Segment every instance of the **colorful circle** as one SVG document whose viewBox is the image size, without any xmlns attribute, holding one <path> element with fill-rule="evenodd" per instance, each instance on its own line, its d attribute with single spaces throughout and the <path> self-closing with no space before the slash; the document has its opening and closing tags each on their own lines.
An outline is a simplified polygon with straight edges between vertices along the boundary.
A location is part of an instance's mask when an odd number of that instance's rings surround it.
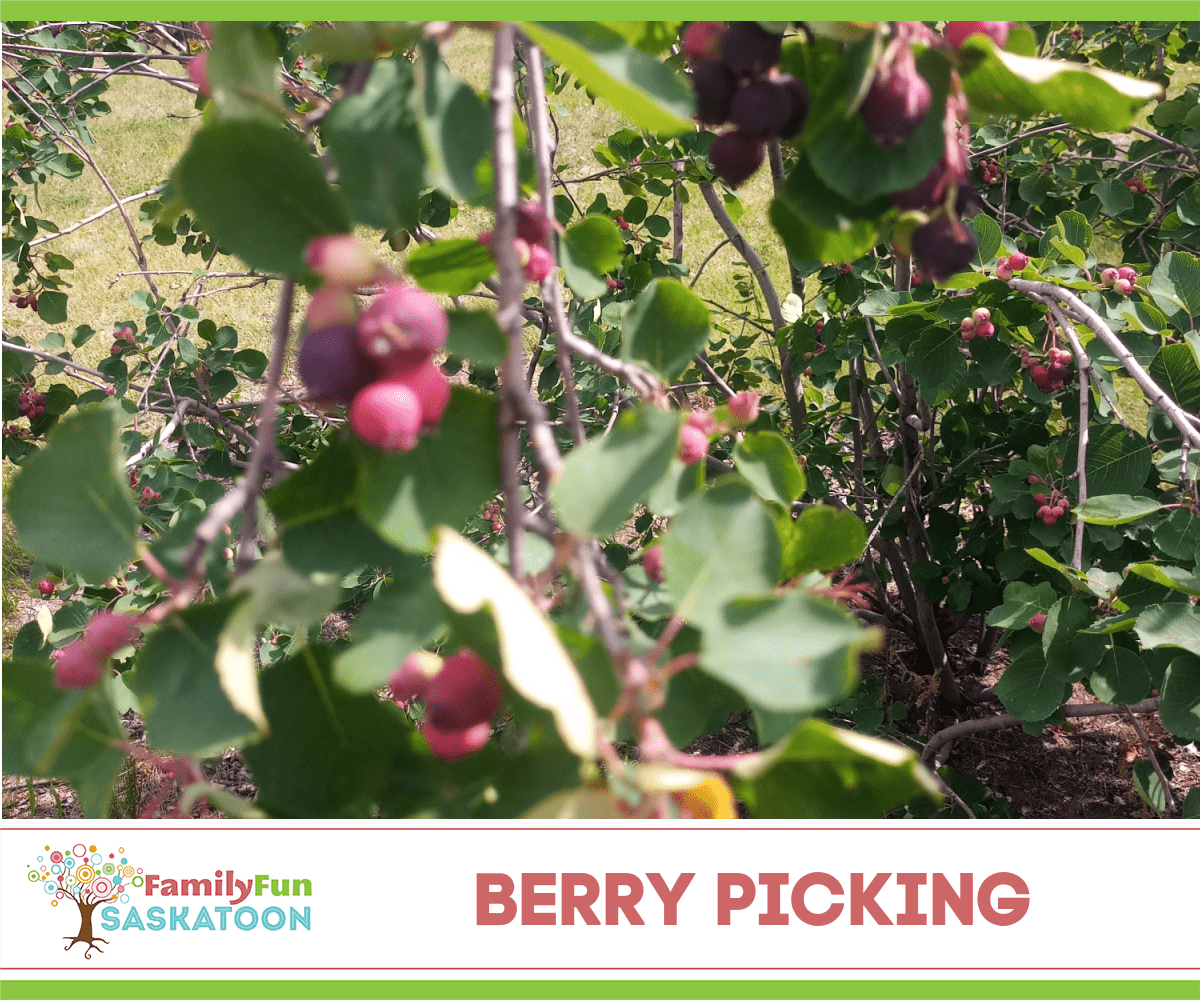
<svg viewBox="0 0 1200 1000">
<path fill-rule="evenodd" d="M 53 864 L 50 869 L 51 873 L 56 875 L 60 875 L 63 870 L 63 866 L 60 864 Z"/>
<path fill-rule="evenodd" d="M 139 875 L 132 878 L 132 885 L 136 887 L 141 887 L 144 883 L 144 879 Z"/>
<path fill-rule="evenodd" d="M 102 869 L 101 869 L 105 875 L 112 875 L 116 870 L 116 866 L 110 862 L 103 864 Z"/>
<path fill-rule="evenodd" d="M 143 871 L 143 869 L 141 868 L 137 868 L 136 870 L 138 874 L 141 874 Z"/>
<path fill-rule="evenodd" d="M 63 861 L 64 857 L 63 853 L 60 851 L 54 851 L 50 856 L 52 862 L 56 863 L 60 863 Z"/>
<path fill-rule="evenodd" d="M 47 866 L 45 865 L 41 865 L 39 870 L 43 872 L 47 872 L 48 870 Z"/>
<path fill-rule="evenodd" d="M 56 906 L 58 905 L 57 900 L 51 900 L 51 904 L 52 906 Z"/>
<path fill-rule="evenodd" d="M 99 896 L 107 896 L 112 892 L 113 886 L 112 882 L 105 878 L 101 877 L 96 879 L 92 884 L 91 888 L 94 893 Z"/>
<path fill-rule="evenodd" d="M 90 859 L 91 864 L 95 867 L 99 866 L 102 862 L 102 857 L 98 853 L 92 855 Z"/>
<path fill-rule="evenodd" d="M 120 897 L 120 902 L 124 904 L 129 903 L 130 899 L 129 894 L 122 894 Z"/>
<path fill-rule="evenodd" d="M 69 868 L 73 868 L 76 863 L 75 859 L 71 857 L 65 858 L 64 864 Z"/>
<path fill-rule="evenodd" d="M 88 849 L 92 852 L 95 852 L 97 849 L 96 845 L 90 845 Z"/>
<path fill-rule="evenodd" d="M 41 881 L 41 876 L 37 871 L 31 870 L 28 874 L 28 880 L 32 882 Z"/>
<path fill-rule="evenodd" d="M 123 876 L 130 877 L 134 875 L 135 871 L 133 867 L 128 865 L 126 865 L 121 867 L 120 872 Z"/>
<path fill-rule="evenodd" d="M 81 865 L 76 870 L 75 875 L 79 882 L 84 883 L 89 883 L 96 878 L 96 871 L 88 865 Z"/>
<path fill-rule="evenodd" d="M 78 857 L 82 857 L 87 854 L 87 849 L 85 845 L 81 843 L 76 843 L 72 849 L 72 854 Z"/>
<path fill-rule="evenodd" d="M 55 894 L 58 890 L 58 886 L 53 883 L 46 882 L 44 890 L 47 894 Z"/>
<path fill-rule="evenodd" d="M 118 885 L 122 884 L 123 880 L 122 876 L 118 875 L 114 875 L 112 878 L 113 885 Z"/>
<path fill-rule="evenodd" d="M 66 898 L 66 893 L 60 889 L 55 894 L 56 899 Z"/>
</svg>

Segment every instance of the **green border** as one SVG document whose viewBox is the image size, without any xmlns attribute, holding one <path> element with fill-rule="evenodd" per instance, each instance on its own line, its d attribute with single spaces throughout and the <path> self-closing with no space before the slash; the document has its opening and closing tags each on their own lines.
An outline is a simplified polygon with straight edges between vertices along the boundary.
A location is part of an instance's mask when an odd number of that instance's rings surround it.
<svg viewBox="0 0 1200 1000">
<path fill-rule="evenodd" d="M 709 1000 L 1048 1000 L 1200 1000 L 1200 981 L 1048 980 L 985 981 L 978 980 L 842 981 L 832 980 L 696 981 L 624 980 L 602 981 L 559 980 L 459 981 L 414 980 L 402 981 L 233 980 L 208 982 L 154 981 L 97 981 L 47 982 L 32 980 L 8 980 L 3 983 L 6 1000 L 249 1000 L 477 1000 Z"/>
<path fill-rule="evenodd" d="M 560 17 L 572 8 L 561 0 L 501 0 L 497 3 L 478 0 L 251 0 L 74 0 L 8 0 L 3 6 L 4 20 L 45 19 L 85 19 L 100 16 L 110 19 L 174 18 L 199 19 L 267 20 L 354 19 L 492 19 L 503 16 L 525 19 Z M 970 10 L 964 0 L 891 0 L 818 0 L 801 4 L 793 0 L 740 0 L 736 12 L 745 18 L 751 11 L 762 20 L 825 17 L 841 19 L 895 19 L 899 17 L 942 19 Z M 1196 20 L 1200 13 L 1196 0 L 1146 0 L 1133 4 L 1126 0 L 1008 0 L 1002 12 L 1011 19 L 1160 20 Z M 728 17 L 731 11 L 729 0 L 608 0 L 605 7 L 612 19 L 667 17 L 691 20 L 707 16 Z"/>
</svg>

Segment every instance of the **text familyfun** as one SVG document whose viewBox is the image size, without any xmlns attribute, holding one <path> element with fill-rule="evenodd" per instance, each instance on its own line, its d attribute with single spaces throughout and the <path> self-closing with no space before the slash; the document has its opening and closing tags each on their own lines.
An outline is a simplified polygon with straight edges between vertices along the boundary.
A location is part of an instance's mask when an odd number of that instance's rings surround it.
<svg viewBox="0 0 1200 1000">
<path fill-rule="evenodd" d="M 258 874 L 246 879 L 236 878 L 232 870 L 214 872 L 213 878 L 165 878 L 157 874 L 146 874 L 144 888 L 145 896 L 228 896 L 235 905 L 244 901 L 252 894 L 256 896 L 310 896 L 312 892 L 311 880 L 306 878 L 278 879 L 265 874 Z"/>
</svg>

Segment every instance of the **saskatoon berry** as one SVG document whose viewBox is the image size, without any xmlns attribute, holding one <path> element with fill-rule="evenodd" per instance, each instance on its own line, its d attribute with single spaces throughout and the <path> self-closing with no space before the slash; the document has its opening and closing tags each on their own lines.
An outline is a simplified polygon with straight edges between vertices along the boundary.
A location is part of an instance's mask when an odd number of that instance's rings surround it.
<svg viewBox="0 0 1200 1000">
<path fill-rule="evenodd" d="M 1138 276 L 1137 272 L 1133 267 L 1124 266 L 1118 269 L 1118 278 L 1131 282 L 1135 282 Z"/>
<path fill-rule="evenodd" d="M 407 452 L 415 447 L 422 420 L 421 406 L 418 397 L 407 385 L 395 380 L 383 380 L 368 385 L 354 397 L 349 410 L 349 420 L 352 430 L 366 443 L 383 450 L 394 452 Z"/>
<path fill-rule="evenodd" d="M 779 131 L 779 137 L 783 139 L 791 139 L 799 133 L 807 117 L 810 105 L 809 93 L 805 84 L 801 81 L 787 74 L 781 74 L 776 83 L 787 92 L 790 100 L 789 113 Z"/>
<path fill-rule="evenodd" d="M 1105 283 L 1112 284 L 1116 282 L 1120 276 L 1119 272 L 1117 268 L 1110 267 L 1104 269 L 1101 273 L 1101 277 Z"/>
<path fill-rule="evenodd" d="M 370 281 L 379 270 L 380 262 L 357 238 L 349 234 L 336 234 L 316 237 L 306 246 L 305 259 L 307 265 L 327 283 L 347 289 L 353 289 Z"/>
<path fill-rule="evenodd" d="M 764 79 L 747 84 L 739 89 L 733 99 L 729 115 L 731 121 L 745 134 L 763 139 L 779 134 L 788 120 L 791 112 L 792 98 L 788 90 L 774 81 Z"/>
<path fill-rule="evenodd" d="M 426 362 L 409 370 L 395 373 L 389 380 L 407 386 L 416 396 L 419 402 L 422 417 L 420 429 L 427 430 L 439 426 L 451 396 L 451 386 L 442 371 L 432 362 Z"/>
<path fill-rule="evenodd" d="M 781 54 L 782 36 L 768 31 L 755 22 L 742 21 L 731 23 L 720 39 L 721 59 L 736 76 L 758 76 L 777 63 Z"/>
<path fill-rule="evenodd" d="M 711 435 L 716 429 L 717 424 L 710 412 L 701 409 L 699 410 L 692 410 L 687 417 L 687 424 L 698 429 L 707 436 Z"/>
<path fill-rule="evenodd" d="M 499 707 L 502 692 L 499 678 L 489 665 L 470 649 L 464 649 L 445 659 L 440 671 L 429 680 L 425 696 L 428 722 L 441 730 L 462 730 L 489 721 Z"/>
<path fill-rule="evenodd" d="M 205 96 L 211 96 L 212 90 L 207 74 L 207 52 L 203 52 L 190 59 L 187 65 L 187 74 L 200 93 Z"/>
<path fill-rule="evenodd" d="M 1057 524 L 1058 518 L 1057 513 L 1053 513 L 1043 518 L 1043 523 L 1047 526 L 1053 526 Z"/>
<path fill-rule="evenodd" d="M 681 430 L 681 446 L 679 455 L 684 464 L 689 465 L 695 464 L 704 458 L 708 451 L 709 444 L 708 435 L 698 428 L 687 423 Z"/>
<path fill-rule="evenodd" d="M 123 647 L 132 643 L 141 631 L 137 619 L 126 615 L 105 611 L 97 614 L 86 625 L 82 641 L 94 654 L 101 658 L 110 657 Z"/>
<path fill-rule="evenodd" d="M 761 167 L 765 157 L 765 147 L 762 142 L 739 131 L 734 130 L 720 135 L 713 140 L 709 153 L 710 163 L 717 175 L 728 185 L 735 188 L 741 185 Z"/>
<path fill-rule="evenodd" d="M 873 140 L 878 144 L 887 147 L 898 145 L 914 131 L 925 117 L 931 104 L 931 88 L 917 70 L 911 49 L 905 49 L 893 64 L 878 71 L 859 109 L 859 113 L 866 124 Z"/>
<path fill-rule="evenodd" d="M 1029 258 L 1021 252 L 1014 252 L 1008 259 L 1008 265 L 1015 273 L 1023 270 L 1029 265 Z"/>
<path fill-rule="evenodd" d="M 103 675 L 103 666 L 101 660 L 81 639 L 61 648 L 55 660 L 53 670 L 55 687 L 66 690 L 90 687 L 97 683 Z"/>
<path fill-rule="evenodd" d="M 1132 282 L 1123 278 L 1118 278 L 1114 284 L 1114 290 L 1120 294 L 1127 295 L 1133 291 L 1134 286 Z"/>
<path fill-rule="evenodd" d="M 387 369 L 408 367 L 431 356 L 444 346 L 448 332 L 448 319 L 444 310 L 432 296 L 417 288 L 398 282 L 390 282 L 363 313 L 358 328 L 360 345 L 366 354 Z"/>
<path fill-rule="evenodd" d="M 444 761 L 458 760 L 476 752 L 487 744 L 490 734 L 490 725 L 486 721 L 462 730 L 442 730 L 428 722 L 423 723 L 420 731 L 436 757 Z"/>
<path fill-rule="evenodd" d="M 1006 44 L 1009 32 L 1010 22 L 1006 21 L 975 21 L 971 22 L 948 22 L 944 31 L 944 35 L 954 48 L 961 48 L 966 39 L 975 34 L 981 34 L 991 39 L 998 47 L 1002 47 Z"/>
<path fill-rule="evenodd" d="M 418 697 L 425 697 L 430 679 L 441 668 L 441 659 L 434 654 L 422 651 L 418 651 L 407 656 L 399 668 L 392 676 L 389 682 L 389 687 L 392 698 L 397 702 L 406 702 Z"/>
<path fill-rule="evenodd" d="M 663 550 L 661 545 L 655 545 L 646 549 L 643 555 L 642 564 L 648 578 L 654 583 L 662 583 L 664 578 L 664 571 Z"/>
<path fill-rule="evenodd" d="M 1028 624 L 1031 629 L 1036 633 L 1043 633 L 1046 622 L 1046 614 L 1039 612 L 1030 617 Z"/>
<path fill-rule="evenodd" d="M 523 272 L 528 280 L 539 284 L 547 278 L 554 269 L 554 261 L 550 252 L 542 245 L 535 243 L 529 246 L 529 259 L 523 266 Z"/>
<path fill-rule="evenodd" d="M 715 59 L 719 57 L 720 49 L 720 38 L 726 28 L 724 22 L 708 21 L 699 21 L 691 24 L 684 33 L 682 46 L 689 61 L 693 63 L 702 59 Z"/>
<path fill-rule="evenodd" d="M 1033 497 L 1034 502 L 1041 508 L 1047 506 L 1048 498 L 1045 493 L 1036 493 Z"/>
<path fill-rule="evenodd" d="M 334 285 L 325 285 L 315 291 L 310 298 L 306 314 L 306 322 L 309 330 L 315 330 L 338 326 L 353 326 L 358 322 L 359 311 L 355 297 L 351 291 Z"/>
<path fill-rule="evenodd" d="M 732 103 L 738 88 L 736 79 L 723 63 L 713 60 L 696 62 L 692 68 L 692 82 L 697 100 L 697 117 L 702 124 L 719 125 L 729 120 Z"/>
<path fill-rule="evenodd" d="M 48 578 L 42 578 L 38 583 L 38 591 L 43 596 L 48 596 L 54 592 L 55 588 L 53 581 Z"/>
<path fill-rule="evenodd" d="M 317 401 L 339 404 L 349 404 L 358 393 L 375 379 L 378 373 L 375 363 L 362 353 L 355 327 L 346 325 L 310 330 L 303 343 L 297 359 L 298 371 L 312 398 Z"/>
<path fill-rule="evenodd" d="M 517 236 L 532 245 L 544 243 L 549 234 L 549 225 L 544 207 L 538 202 L 523 202 L 518 205 L 516 210 L 517 220 Z"/>
<path fill-rule="evenodd" d="M 747 391 L 736 393 L 727 403 L 731 419 L 742 424 L 751 424 L 758 418 L 760 405 L 760 398 L 757 394 Z"/>
<path fill-rule="evenodd" d="M 917 260 L 923 272 L 936 280 L 943 280 L 966 268 L 975 257 L 977 241 L 973 228 L 964 227 L 959 223 L 944 216 L 918 227 L 912 234 L 913 255 Z"/>
</svg>

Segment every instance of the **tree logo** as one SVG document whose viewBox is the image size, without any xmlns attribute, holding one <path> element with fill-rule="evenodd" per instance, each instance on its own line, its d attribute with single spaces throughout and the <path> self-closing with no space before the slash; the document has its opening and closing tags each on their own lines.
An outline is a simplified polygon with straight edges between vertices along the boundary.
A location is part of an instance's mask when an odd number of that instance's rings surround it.
<svg viewBox="0 0 1200 1000">
<path fill-rule="evenodd" d="M 109 943 L 106 939 L 95 937 L 92 922 L 94 909 L 105 903 L 130 903 L 129 890 L 143 885 L 142 869 L 129 864 L 123 848 L 118 847 L 115 853 L 101 854 L 96 845 L 77 843 L 60 851 L 46 844 L 44 854 L 37 857 L 37 865 L 29 864 L 27 877 L 30 882 L 40 884 L 53 907 L 74 903 L 78 910 L 80 921 L 79 930 L 73 935 L 62 936 L 69 942 L 63 949 L 68 950 L 78 943 L 86 944 L 84 956 L 88 960 L 93 949 L 103 953 L 97 942 Z"/>
</svg>

